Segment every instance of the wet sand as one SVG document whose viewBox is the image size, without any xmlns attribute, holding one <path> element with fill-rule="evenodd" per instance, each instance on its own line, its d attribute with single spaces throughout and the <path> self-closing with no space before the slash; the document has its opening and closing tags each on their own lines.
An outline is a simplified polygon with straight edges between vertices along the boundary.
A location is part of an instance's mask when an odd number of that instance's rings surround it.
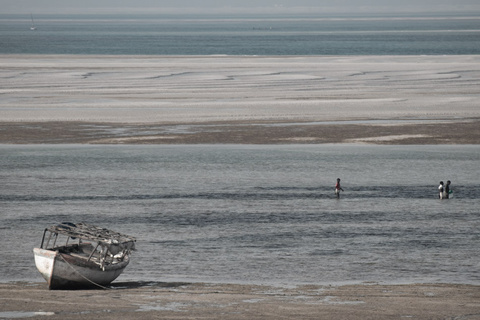
<svg viewBox="0 0 480 320">
<path fill-rule="evenodd" d="M 107 290 L 48 291 L 44 283 L 22 283 L 0 284 L 0 318 L 12 318 L 20 316 L 50 319 L 134 319 L 140 318 L 145 319 L 347 319 L 480 319 L 480 286 L 435 284 L 386 285 L 374 284 L 331 286 L 308 285 L 286 288 L 254 285 L 192 283 L 117 283 Z"/>
<path fill-rule="evenodd" d="M 362 143 L 395 144 L 475 144 L 480 142 L 480 114 L 478 89 L 480 85 L 480 56 L 291 56 L 263 57 L 245 56 L 108 56 L 0 55 L 0 143 L 16 144 L 29 143 L 155 144 L 230 143 L 276 144 L 281 143 Z"/>
<path fill-rule="evenodd" d="M 391 121 L 384 124 L 368 124 L 370 121 L 364 121 L 365 124 L 305 123 L 294 123 L 282 122 L 218 123 L 142 124 L 98 123 L 70 122 L 18 122 L 0 123 L 0 143 L 5 144 L 291 144 L 351 143 L 388 144 L 480 144 L 480 120 L 473 119 L 459 121 L 443 122 L 432 121 L 419 123 L 411 122 L 399 124 Z"/>
</svg>

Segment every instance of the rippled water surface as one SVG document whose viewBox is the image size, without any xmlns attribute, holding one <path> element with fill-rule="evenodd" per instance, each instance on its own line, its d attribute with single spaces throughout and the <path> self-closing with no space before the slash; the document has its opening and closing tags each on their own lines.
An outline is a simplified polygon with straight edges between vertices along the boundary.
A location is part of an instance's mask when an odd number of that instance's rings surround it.
<svg viewBox="0 0 480 320">
<path fill-rule="evenodd" d="M 479 284 L 479 216 L 480 146 L 387 146 L 331 145 L 245 146 L 229 145 L 159 146 L 4 146 L 0 147 L 0 196 L 2 251 L 0 281 L 44 281 L 34 267 L 32 248 L 39 245 L 44 227 L 64 221 L 81 221 L 111 228 L 137 237 L 137 251 L 119 281 L 206 281 L 284 284 L 313 283 L 344 283 L 370 281 L 393 282 L 437 282 Z M 440 180 L 452 180 L 453 198 L 441 201 L 437 197 L 436 189 Z M 337 177 L 342 178 L 343 193 L 340 200 L 334 199 L 333 188 Z"/>
</svg>

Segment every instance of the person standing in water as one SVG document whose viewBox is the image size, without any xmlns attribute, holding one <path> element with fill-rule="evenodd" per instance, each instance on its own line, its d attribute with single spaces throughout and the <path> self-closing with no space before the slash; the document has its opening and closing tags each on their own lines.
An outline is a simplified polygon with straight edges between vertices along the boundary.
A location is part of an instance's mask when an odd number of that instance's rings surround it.
<svg viewBox="0 0 480 320">
<path fill-rule="evenodd" d="M 440 181 L 440 184 L 438 188 L 439 194 L 439 199 L 443 199 L 444 197 L 444 182 L 442 181 Z"/>
<path fill-rule="evenodd" d="M 448 199 L 449 199 L 450 192 L 451 193 L 452 193 L 450 189 L 450 186 L 451 182 L 452 181 L 448 180 L 445 187 L 445 198 Z"/>
<path fill-rule="evenodd" d="M 337 177 L 337 181 L 335 187 L 335 194 L 337 199 L 341 198 L 340 197 L 340 191 L 345 191 L 341 188 L 340 181 L 342 179 L 338 178 Z"/>
</svg>

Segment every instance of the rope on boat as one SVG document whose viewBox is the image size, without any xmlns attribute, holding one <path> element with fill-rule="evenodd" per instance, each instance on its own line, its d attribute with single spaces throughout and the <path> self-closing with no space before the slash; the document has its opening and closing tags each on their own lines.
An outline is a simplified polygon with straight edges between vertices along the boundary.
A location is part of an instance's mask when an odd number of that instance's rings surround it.
<svg viewBox="0 0 480 320">
<path fill-rule="evenodd" d="M 82 274 L 76 269 L 60 254 L 59 254 L 63 261 L 78 274 L 83 278 L 92 284 L 101 288 L 105 290 L 110 290 L 110 288 L 103 286 L 89 279 Z"/>
</svg>

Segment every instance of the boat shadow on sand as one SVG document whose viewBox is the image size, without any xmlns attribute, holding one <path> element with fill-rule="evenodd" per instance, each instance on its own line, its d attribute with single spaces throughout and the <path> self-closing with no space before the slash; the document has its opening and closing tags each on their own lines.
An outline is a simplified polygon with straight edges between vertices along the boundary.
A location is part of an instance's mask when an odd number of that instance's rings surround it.
<svg viewBox="0 0 480 320">
<path fill-rule="evenodd" d="M 193 283 L 185 282 L 169 282 L 147 281 L 130 281 L 128 282 L 116 282 L 104 287 L 93 286 L 79 287 L 74 287 L 70 288 L 66 287 L 59 290 L 70 291 L 95 290 L 121 290 L 149 288 L 177 288 L 190 285 Z M 47 286 L 46 284 L 42 283 L 37 283 L 38 286 Z M 28 283 L 27 286 L 32 286 L 32 283 Z"/>
<path fill-rule="evenodd" d="M 123 289 L 134 289 L 150 287 L 155 288 L 176 288 L 190 285 L 193 283 L 185 282 L 168 282 L 148 281 L 133 281 L 129 282 L 116 282 L 109 285 L 106 289 L 112 289 L 116 290 Z M 101 288 L 90 288 L 93 289 L 101 289 Z"/>
</svg>

